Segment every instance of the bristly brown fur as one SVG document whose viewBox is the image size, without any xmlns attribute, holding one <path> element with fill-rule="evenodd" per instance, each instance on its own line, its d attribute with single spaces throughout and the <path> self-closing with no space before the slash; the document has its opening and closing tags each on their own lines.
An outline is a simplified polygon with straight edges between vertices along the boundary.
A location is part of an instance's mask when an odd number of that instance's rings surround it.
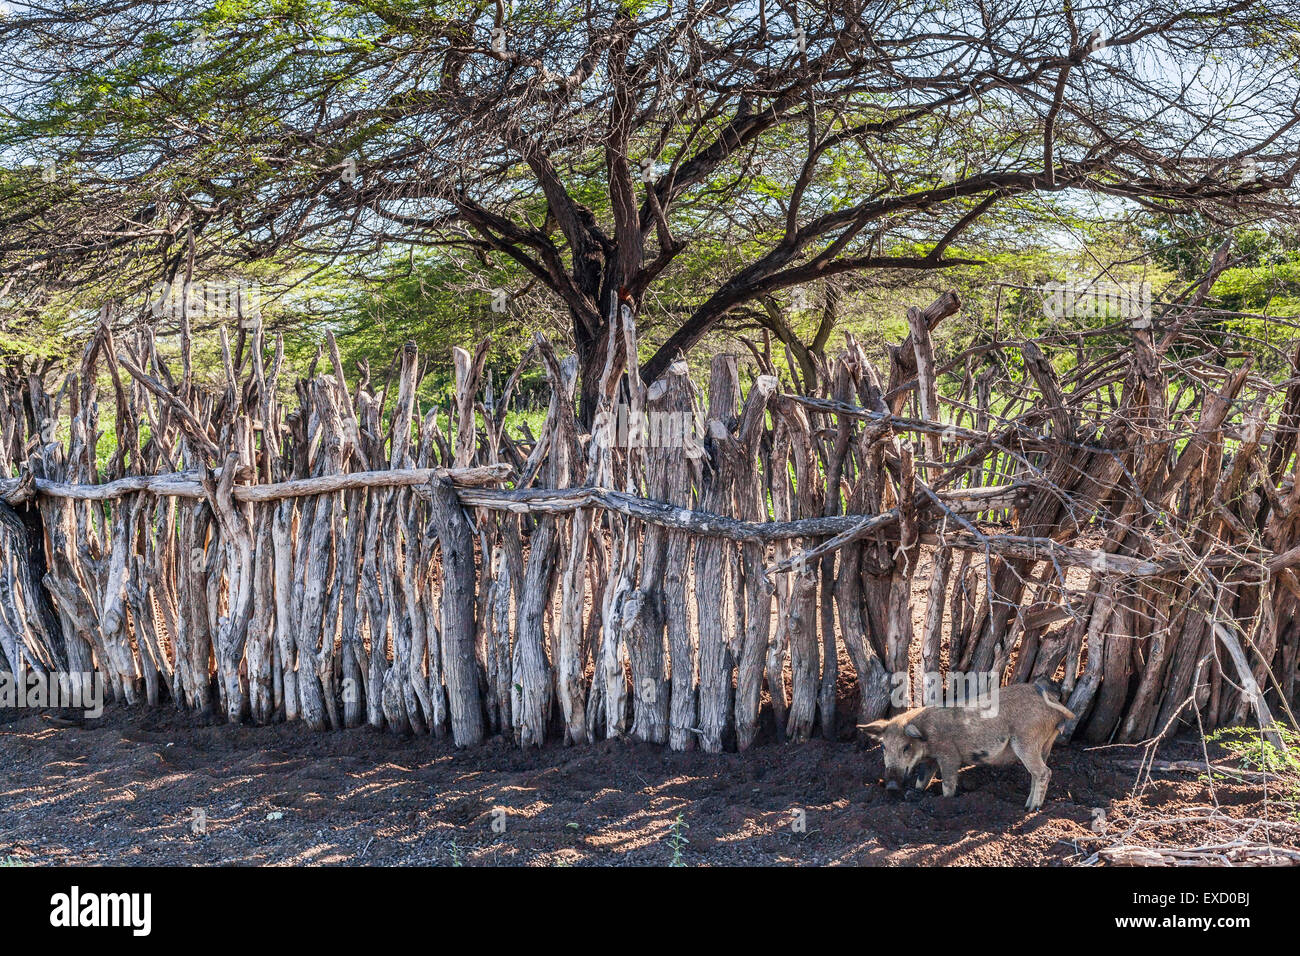
<svg viewBox="0 0 1300 956">
<path fill-rule="evenodd" d="M 1045 761 L 1064 722 L 1075 716 L 1043 685 L 1016 684 L 1000 689 L 996 710 L 973 707 L 927 707 L 911 709 L 890 719 L 877 720 L 862 727 L 869 735 L 882 742 L 887 778 L 896 785 L 917 770 L 916 787 L 924 791 L 938 769 L 945 797 L 955 796 L 961 767 L 970 764 L 1001 766 L 1020 759 L 1032 777 L 1026 808 L 1034 811 L 1042 806 L 1050 773 Z"/>
</svg>

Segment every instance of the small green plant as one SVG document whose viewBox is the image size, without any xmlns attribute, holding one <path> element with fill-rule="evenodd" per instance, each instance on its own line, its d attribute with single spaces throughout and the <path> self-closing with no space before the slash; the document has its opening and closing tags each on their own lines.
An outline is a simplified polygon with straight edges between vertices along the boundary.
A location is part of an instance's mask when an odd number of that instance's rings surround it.
<svg viewBox="0 0 1300 956">
<path fill-rule="evenodd" d="M 1296 804 L 1295 816 L 1300 819 L 1300 733 L 1278 722 L 1265 729 L 1246 727 L 1221 728 L 1206 736 L 1207 742 L 1218 743 L 1243 769 L 1275 776 L 1284 802 Z M 1278 746 L 1274 741 L 1274 735 L 1283 746 Z"/>
<path fill-rule="evenodd" d="M 683 859 L 684 848 L 690 843 L 684 832 L 689 828 L 689 824 L 685 822 L 683 814 L 679 813 L 671 826 L 667 841 L 672 853 L 672 857 L 669 865 L 673 867 L 682 867 L 686 865 Z"/>
<path fill-rule="evenodd" d="M 463 867 L 463 862 L 462 851 L 454 838 L 450 844 L 449 851 L 451 859 L 451 865 L 454 867 Z"/>
<path fill-rule="evenodd" d="M 1222 728 L 1213 732 L 1206 737 L 1207 742 L 1219 743 L 1244 769 L 1280 775 L 1291 773 L 1300 773 L 1300 733 L 1280 723 L 1275 723 L 1268 728 L 1238 727 Z M 1275 734 L 1285 749 L 1277 746 L 1268 738 Z"/>
<path fill-rule="evenodd" d="M 25 865 L 23 861 L 16 856 L 8 856 L 0 857 L 0 867 L 17 867 Z"/>
</svg>

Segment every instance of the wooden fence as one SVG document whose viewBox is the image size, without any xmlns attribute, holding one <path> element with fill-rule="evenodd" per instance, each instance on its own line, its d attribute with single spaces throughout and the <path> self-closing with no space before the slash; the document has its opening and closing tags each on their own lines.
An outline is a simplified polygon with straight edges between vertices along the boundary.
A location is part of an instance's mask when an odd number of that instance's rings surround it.
<svg viewBox="0 0 1300 956">
<path fill-rule="evenodd" d="M 381 383 L 363 366 L 349 378 L 331 337 L 291 403 L 282 403 L 283 342 L 266 343 L 259 322 L 221 333 L 222 385 L 199 383 L 186 318 L 170 362 L 148 328 L 116 335 L 103 322 L 76 368 L 62 371 L 27 357 L 0 358 L 0 669 L 102 673 L 116 700 L 218 713 L 233 721 L 301 720 L 314 729 L 361 726 L 450 736 L 461 746 L 501 733 L 523 746 L 620 736 L 712 751 L 752 745 L 768 713 L 777 738 L 844 737 L 897 704 L 898 674 L 993 673 L 1004 682 L 1056 677 L 1079 721 L 1067 730 L 1092 742 L 1143 740 L 1188 724 L 1269 723 L 1296 695 L 1300 487 L 1294 477 L 1300 378 L 1270 382 L 1196 333 L 1196 299 L 1166 308 L 1152 328 L 1112 328 L 1031 342 L 986 342 L 937 367 L 930 332 L 961 307 L 950 292 L 925 309 L 908 309 L 909 337 L 888 351 L 883 381 L 852 336 L 801 395 L 781 389 L 769 347 L 746 358 L 714 356 L 706 389 L 696 389 L 683 361 L 647 387 L 637 371 L 634 318 L 624 307 L 611 332 L 600 415 L 589 430 L 574 417 L 575 361 L 558 358 L 542 337 L 506 383 L 484 380 L 488 344 L 456 353 L 452 407 L 419 409 L 420 358 L 409 344 Z M 541 433 L 507 427 L 511 397 L 528 362 L 541 362 L 552 389 Z"/>
</svg>

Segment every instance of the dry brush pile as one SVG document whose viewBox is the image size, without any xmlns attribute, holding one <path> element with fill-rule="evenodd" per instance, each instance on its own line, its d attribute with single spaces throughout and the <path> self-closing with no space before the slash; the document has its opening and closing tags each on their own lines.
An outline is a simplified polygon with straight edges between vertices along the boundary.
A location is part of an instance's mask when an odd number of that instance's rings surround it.
<svg viewBox="0 0 1300 956">
<path fill-rule="evenodd" d="M 714 356 L 706 388 L 697 388 L 681 360 L 647 387 L 637 369 L 634 318 L 625 306 L 611 322 L 596 426 L 587 430 L 575 415 L 576 366 L 539 337 L 523 362 L 541 362 L 552 390 L 541 434 L 505 427 L 523 365 L 503 384 L 483 375 L 488 346 L 455 353 L 455 397 L 448 407 L 418 408 L 419 355 L 408 345 L 382 383 L 364 365 L 349 380 L 332 337 L 289 404 L 282 400 L 283 343 L 266 341 L 257 321 L 222 334 L 220 385 L 199 384 L 186 320 L 169 362 L 148 328 L 115 335 L 106 320 L 66 375 L 22 356 L 7 360 L 0 383 L 0 669 L 49 673 L 100 671 L 116 699 L 223 714 L 229 721 L 301 720 L 314 729 L 361 726 L 450 736 L 464 746 L 501 732 L 523 746 L 618 736 L 714 751 L 753 744 L 766 701 L 779 739 L 828 736 L 889 711 L 896 674 L 993 672 L 1002 682 L 1060 679 L 1085 741 L 1140 741 L 1189 725 L 1267 724 L 1295 698 L 1299 639 L 1300 483 L 1295 482 L 1300 353 L 1286 357 L 1290 377 L 1278 384 L 1228 352 L 1200 303 L 1203 287 L 1147 323 L 974 347 L 937 366 L 931 332 L 961 307 L 955 293 L 907 313 L 910 331 L 879 372 L 851 335 L 807 396 L 782 390 L 769 350 L 756 347 L 747 377 L 735 355 Z M 922 608 L 912 608 L 924 548 L 930 575 Z M 857 694 L 840 693 L 842 644 Z M 117 438 L 107 462 L 95 455 L 105 430 Z"/>
</svg>

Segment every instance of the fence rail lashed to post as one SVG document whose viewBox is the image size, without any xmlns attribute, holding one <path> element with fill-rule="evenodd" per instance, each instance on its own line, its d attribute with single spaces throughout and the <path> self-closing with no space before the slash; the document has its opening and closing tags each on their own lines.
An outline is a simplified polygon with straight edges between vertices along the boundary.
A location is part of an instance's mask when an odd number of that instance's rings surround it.
<svg viewBox="0 0 1300 956">
<path fill-rule="evenodd" d="M 1061 679 L 1083 739 L 1137 741 L 1191 724 L 1269 723 L 1296 695 L 1300 488 L 1295 478 L 1299 354 L 1289 357 L 1283 386 L 1240 365 L 1196 363 L 1190 352 L 1211 349 L 1182 305 L 1161 330 L 1113 327 L 1071 337 L 1072 370 L 1057 371 L 1053 339 L 979 346 L 939 367 L 930 333 L 961 306 L 953 292 L 908 314 L 909 336 L 889 353 L 885 385 L 852 335 L 806 396 L 783 392 L 768 351 L 756 349 L 757 373 L 745 384 L 735 356 L 715 355 L 703 396 L 680 361 L 647 388 L 635 368 L 636 330 L 626 306 L 611 324 L 597 425 L 588 431 L 575 418 L 575 366 L 539 337 L 524 360 L 540 362 L 553 393 L 538 437 L 511 436 L 507 410 L 519 371 L 490 408 L 479 402 L 489 344 L 454 352 L 456 392 L 448 410 L 418 406 L 419 358 L 412 344 L 400 352 L 393 382 L 349 381 L 332 337 L 324 345 L 325 372 L 295 383 L 296 407 L 282 403 L 283 342 L 265 343 L 260 326 L 221 340 L 222 381 L 200 388 L 183 334 L 177 370 L 165 361 L 149 330 L 116 335 L 103 323 L 53 395 L 48 372 L 17 358 L 0 367 L 0 667 L 10 671 L 101 672 L 116 699 L 223 714 L 228 720 L 300 720 L 317 729 L 360 726 L 442 735 L 465 747 L 499 732 L 526 746 L 626 734 L 679 749 L 749 747 L 759 735 L 764 689 L 778 739 L 838 735 L 889 710 L 897 681 L 910 671 L 992 672 L 1001 681 Z M 838 699 L 841 648 L 851 668 L 857 704 Z M 96 454 L 104 431 L 116 438 L 107 462 Z"/>
</svg>

